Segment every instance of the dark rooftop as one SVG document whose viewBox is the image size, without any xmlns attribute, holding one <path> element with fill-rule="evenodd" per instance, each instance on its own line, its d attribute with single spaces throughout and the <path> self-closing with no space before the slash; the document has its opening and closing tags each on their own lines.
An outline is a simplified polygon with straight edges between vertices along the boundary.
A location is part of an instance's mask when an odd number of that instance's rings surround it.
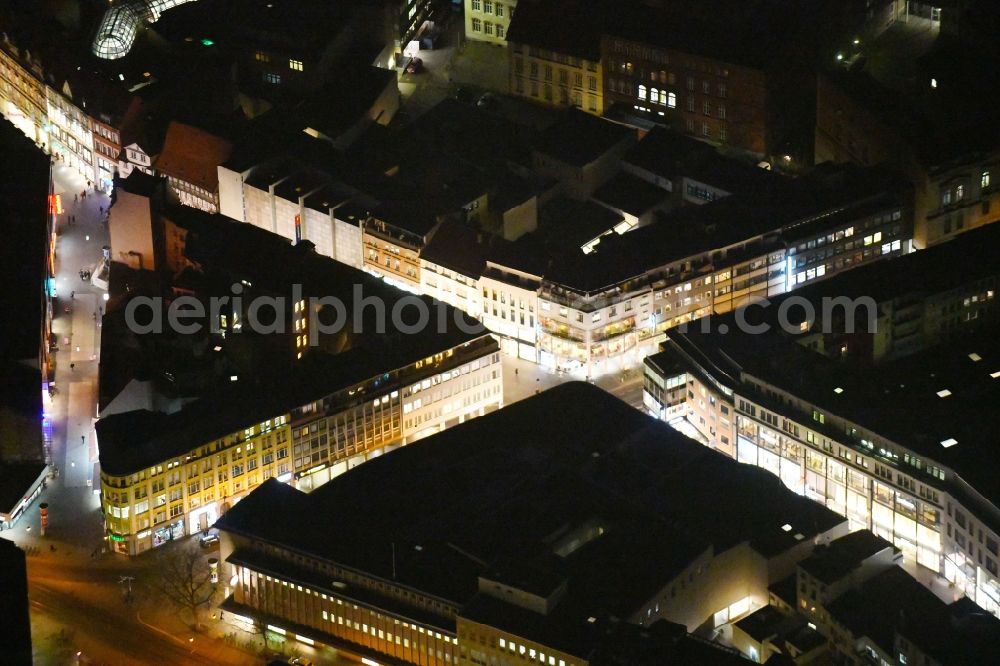
<svg viewBox="0 0 1000 666">
<path fill-rule="evenodd" d="M 769 0 L 748 0 L 736 3 L 725 0 L 702 0 L 697 3 L 679 3 L 667 4 L 667 11 L 642 4 L 624 4 L 604 28 L 607 34 L 696 56 L 703 56 L 734 65 L 761 69 L 785 46 L 797 18 L 804 21 L 797 5 Z"/>
<path fill-rule="evenodd" d="M 587 3 L 585 10 L 580 4 L 571 0 L 530 0 L 519 4 L 511 20 L 507 34 L 508 42 L 533 46 L 559 53 L 585 59 L 596 63 L 600 58 L 600 38 L 605 22 L 611 15 L 614 3 L 603 0 Z"/>
<path fill-rule="evenodd" d="M 939 663 L 951 666 L 968 666 L 1000 662 L 1000 620 L 980 609 L 975 609 L 960 601 L 949 605 L 900 568 L 894 567 L 868 580 L 860 589 L 850 590 L 827 607 L 831 617 L 849 629 L 855 637 L 867 636 L 888 654 L 896 654 L 894 639 L 897 632 Z"/>
<path fill-rule="evenodd" d="M 626 172 L 619 172 L 594 193 L 593 198 L 600 203 L 612 209 L 618 210 L 636 216 L 642 216 L 661 204 L 669 197 L 669 193 L 663 189 Z"/>
<path fill-rule="evenodd" d="M 715 147 L 679 132 L 657 126 L 624 155 L 623 161 L 670 181 L 685 177 L 713 186 L 733 194 L 751 194 L 783 178 L 775 172 L 768 171 L 741 160 L 720 154 Z"/>
<path fill-rule="evenodd" d="M 221 376 L 192 402 L 173 414 L 139 411 L 110 416 L 97 422 L 102 469 L 111 474 L 132 473 L 260 421 L 449 349 L 482 338 L 482 334 L 464 332 L 456 326 L 407 335 L 388 323 L 384 334 L 370 335 L 362 333 L 374 329 L 370 308 L 363 322 L 355 322 L 350 329 L 361 328 L 343 341 L 344 347 L 336 353 L 311 348 L 306 361 L 292 364 L 287 347 L 270 341 L 267 336 L 232 335 L 219 345 L 223 348 L 214 364 L 199 360 L 195 349 L 181 352 L 183 363 L 195 359 L 208 372 L 229 359 L 249 355 L 256 360 L 249 374 L 239 373 L 235 382 L 229 381 L 229 373 L 213 370 Z M 258 228 L 188 208 L 169 208 L 165 217 L 188 231 L 185 255 L 197 264 L 207 267 L 200 296 L 208 295 L 213 284 L 231 285 L 244 279 L 257 293 L 290 295 L 295 284 L 302 285 L 302 296 L 338 297 L 351 313 L 357 287 L 366 298 L 377 296 L 392 304 L 405 294 L 365 273 L 310 251 L 305 245 L 293 246 L 288 240 Z M 141 364 L 158 339 L 136 341 L 139 359 L 131 365 Z M 167 344 L 172 354 L 180 344 Z"/>
<path fill-rule="evenodd" d="M 827 545 L 817 546 L 812 555 L 799 563 L 799 567 L 824 584 L 832 584 L 844 578 L 861 565 L 863 561 L 885 550 L 898 551 L 891 543 L 867 530 L 859 530 L 832 541 Z"/>
<path fill-rule="evenodd" d="M 870 297 L 880 304 L 913 293 L 928 295 L 945 293 L 950 290 L 1000 273 L 1000 257 L 994 248 L 1000 247 L 1000 225 L 990 224 L 959 235 L 946 242 L 934 245 L 928 249 L 886 259 L 843 272 L 828 279 L 798 288 L 795 294 L 817 304 L 823 296 Z"/>
<path fill-rule="evenodd" d="M 0 462 L 0 510 L 8 514 L 12 513 L 34 483 L 46 469 L 46 465 L 42 462 Z"/>
<path fill-rule="evenodd" d="M 485 269 L 486 259 L 492 245 L 503 241 L 477 231 L 468 225 L 457 222 L 444 222 L 437 230 L 421 253 L 421 259 L 458 272 L 476 281 Z"/>
<path fill-rule="evenodd" d="M 581 246 L 611 231 L 624 220 L 621 214 L 591 201 L 583 201 L 560 196 L 551 200 L 538 211 L 538 228 L 531 235 L 546 247 L 550 255 L 557 261 L 560 255 L 565 254 L 572 256 L 581 255 Z"/>
<path fill-rule="evenodd" d="M 682 206 L 667 213 L 657 213 L 658 221 L 622 235 L 613 234 L 604 238 L 591 254 L 567 255 L 567 260 L 556 263 L 546 277 L 559 284 L 582 291 L 598 291 L 642 275 L 648 271 L 691 256 L 742 243 L 748 244 L 756 238 L 768 235 L 765 240 L 750 248 L 763 254 L 771 248 L 784 247 L 787 241 L 796 241 L 807 229 L 832 228 L 839 223 L 859 219 L 878 210 L 904 205 L 908 190 L 895 173 L 881 167 L 862 168 L 850 165 L 818 169 L 808 176 L 788 181 L 776 179 L 773 187 L 759 189 L 750 194 L 728 196 L 701 206 Z M 730 261 L 739 258 L 739 253 L 729 252 Z"/>
<path fill-rule="evenodd" d="M 621 144 L 636 140 L 635 129 L 597 117 L 570 107 L 561 113 L 558 119 L 550 126 L 538 135 L 533 145 L 535 151 L 554 158 L 571 166 L 582 167 L 591 163 Z"/>
<path fill-rule="evenodd" d="M 766 472 L 742 465 L 704 447 L 593 386 L 577 382 L 565 384 L 372 460 L 304 495 L 270 480 L 233 508 L 218 522 L 221 528 L 354 567 L 377 577 L 390 578 L 394 569 L 391 544 L 395 544 L 396 581 L 468 607 L 471 615 L 516 624 L 526 633 L 575 652 L 585 646 L 574 642 L 587 632 L 588 617 L 625 616 L 667 582 L 696 555 L 711 547 L 719 552 L 746 541 L 768 558 L 799 543 L 780 528 L 787 521 L 808 538 L 844 522 L 829 510 L 789 491 Z M 478 580 L 493 562 L 508 556 L 568 579 L 568 593 L 543 623 L 534 613 L 507 607 L 498 611 L 495 600 L 479 593 Z M 573 530 L 597 524 L 603 527 L 598 538 L 572 547 Z M 737 513 L 724 525 L 711 518 L 723 510 Z M 741 492 L 754 501 L 738 501 Z"/>
<path fill-rule="evenodd" d="M 1000 412 L 982 409 L 982 405 L 1000 403 L 1000 352 L 995 325 L 986 326 L 978 333 L 957 337 L 946 343 L 878 366 L 877 370 L 852 359 L 837 361 L 801 346 L 792 338 L 773 331 L 762 335 L 733 334 L 739 329 L 733 324 L 728 335 L 719 335 L 717 323 L 728 319 L 713 317 L 711 332 L 690 329 L 687 333 L 672 332 L 670 337 L 699 354 L 730 377 L 745 373 L 781 388 L 823 411 L 842 417 L 917 454 L 925 470 L 936 464 L 949 468 L 995 506 L 1000 506 L 1000 480 L 993 470 L 997 451 L 991 434 L 1000 430 Z M 959 498 L 968 494 L 963 485 L 948 477 L 944 482 Z M 837 441 L 845 441 L 843 428 L 829 433 Z M 964 500 L 974 504 L 979 501 L 972 497 Z M 779 412 L 786 408 L 777 404 L 774 408 Z M 945 398 L 938 393 L 947 390 Z"/>
<path fill-rule="evenodd" d="M 5 221 L 4 239 L 0 244 L 0 298 L 6 315 L 0 318 L 0 360 L 38 360 L 42 341 L 42 326 L 47 256 L 48 226 L 48 196 L 50 189 L 50 163 L 48 157 L 6 119 L 0 118 L 0 194 L 0 205 Z"/>
<path fill-rule="evenodd" d="M 27 665 L 32 663 L 32 648 L 28 593 L 26 561 L 25 553 L 12 540 L 0 539 L 0 589 L 4 590 L 0 598 L 0 614 L 4 619 L 5 626 L 4 655 L 6 663 L 13 665 Z"/>
<path fill-rule="evenodd" d="M 790 618 L 773 606 L 765 606 L 735 623 L 737 627 L 757 642 L 762 642 L 770 638 L 775 638 L 780 631 L 780 627 Z"/>
</svg>

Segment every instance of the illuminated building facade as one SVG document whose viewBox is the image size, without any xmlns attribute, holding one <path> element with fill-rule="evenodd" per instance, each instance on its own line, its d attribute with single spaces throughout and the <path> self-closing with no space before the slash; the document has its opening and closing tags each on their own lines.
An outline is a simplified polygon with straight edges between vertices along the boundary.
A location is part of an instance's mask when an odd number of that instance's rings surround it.
<svg viewBox="0 0 1000 666">
<path fill-rule="evenodd" d="M 603 73 L 600 49 L 601 21 L 608 11 L 606 3 L 588 3 L 586 11 L 582 13 L 577 6 L 565 5 L 557 0 L 541 0 L 537 2 L 524 2 L 519 5 L 507 34 L 509 59 L 509 93 L 549 107 L 573 107 L 600 117 L 605 112 Z M 473 28 L 479 18 L 466 12 Z"/>
<path fill-rule="evenodd" d="M 502 405 L 502 380 L 496 343 L 488 335 L 401 368 L 393 369 L 280 413 L 262 406 L 255 421 L 246 413 L 242 427 L 214 438 L 211 432 L 232 419 L 219 404 L 207 413 L 185 409 L 170 415 L 128 412 L 98 421 L 102 466 L 101 482 L 107 528 L 115 551 L 133 556 L 182 536 L 203 531 L 262 482 L 272 477 L 308 491 L 349 469 L 393 449 L 495 409 Z M 159 442 L 158 434 L 192 423 L 201 431 L 202 443 L 138 468 L 119 447 L 139 444 L 148 448 Z"/>
<path fill-rule="evenodd" d="M 271 477 L 308 491 L 362 462 L 503 406 L 500 350 L 488 332 L 453 308 L 418 299 L 429 308 L 429 320 L 423 328 L 412 323 L 413 302 L 401 305 L 403 294 L 372 276 L 315 253 L 308 244 L 292 245 L 276 234 L 177 205 L 154 216 L 152 235 L 167 237 L 156 267 L 165 274 L 207 267 L 231 296 L 234 283 L 246 306 L 210 313 L 212 330 L 201 329 L 168 343 L 176 360 L 163 358 L 163 339 L 157 334 L 140 335 L 124 327 L 124 306 L 106 315 L 102 338 L 102 417 L 98 422 L 103 507 L 109 537 L 118 552 L 135 556 L 170 539 L 202 531 L 256 486 Z M 253 300 L 282 301 L 278 330 L 253 334 Z M 171 377 L 155 384 L 156 398 L 135 398 L 133 368 L 144 365 L 160 368 L 154 375 Z M 327 322 L 326 302 L 332 298 L 342 302 L 346 319 L 331 331 L 313 330 L 319 321 Z M 216 291 L 205 285 L 197 297 L 207 301 Z M 150 179 L 135 172 L 130 179 Z M 192 361 L 200 370 L 192 376 Z"/>
<path fill-rule="evenodd" d="M 687 53 L 671 47 L 669 36 L 658 42 L 645 42 L 640 39 L 606 35 L 601 39 L 605 107 L 620 104 L 634 114 L 641 115 L 658 124 L 667 124 L 678 130 L 705 140 L 736 147 L 758 155 L 765 155 L 765 112 L 767 89 L 765 71 L 695 53 Z"/>
<path fill-rule="evenodd" d="M 886 181 L 876 186 L 877 172 L 860 171 L 845 175 L 858 186 L 827 188 L 822 177 L 809 185 L 801 178 L 791 190 L 779 189 L 778 198 L 730 196 L 708 204 L 677 209 L 655 224 L 600 241 L 595 252 L 552 266 L 544 275 L 538 297 L 539 321 L 539 363 L 590 377 L 631 367 L 655 351 L 666 330 L 713 313 L 727 312 L 760 297 L 773 297 L 867 263 L 906 252 L 909 248 L 905 222 L 909 213 L 908 195 Z M 672 259 L 659 247 L 688 249 Z M 762 223 L 752 237 L 747 233 L 755 219 Z M 800 210 L 788 203 L 802 196 Z M 730 223 L 733 234 L 722 231 Z M 691 233 L 690 242 L 679 240 Z"/>
<path fill-rule="evenodd" d="M 1000 371 L 993 371 L 997 357 L 988 335 L 955 337 L 945 344 L 876 366 L 834 361 L 775 332 L 758 335 L 738 333 L 732 317 L 712 317 L 709 331 L 670 332 L 663 352 L 646 359 L 646 404 L 650 412 L 697 436 L 704 444 L 737 460 L 769 470 L 789 488 L 847 517 L 853 529 L 868 529 L 897 546 L 908 560 L 935 572 L 988 611 L 1000 615 L 1000 515 L 996 489 L 980 433 L 991 432 L 993 416 L 973 407 L 994 401 Z M 729 326 L 729 335 L 719 334 L 719 323 Z"/>
<path fill-rule="evenodd" d="M 42 81 L 42 67 L 36 60 L 29 60 L 29 54 L 25 52 L 23 61 L 20 49 L 3 32 L 0 36 L 0 111 L 7 120 L 16 126 L 30 139 L 39 145 L 48 144 L 47 115 L 48 110 L 46 86 Z"/>
<path fill-rule="evenodd" d="M 415 209 L 421 204 L 414 201 L 414 207 L 398 206 L 378 206 L 362 225 L 362 246 L 364 270 L 384 279 L 387 283 L 413 293 L 421 293 L 421 267 L 420 254 L 429 241 L 431 235 L 440 223 L 435 215 Z"/>
<path fill-rule="evenodd" d="M 465 30 L 465 39 L 480 41 L 500 45 L 506 44 L 506 37 L 510 22 L 517 6 L 517 0 L 464 0 Z"/>
<path fill-rule="evenodd" d="M 768 581 L 794 573 L 794 563 L 847 531 L 846 520 L 770 481 L 765 474 L 708 451 L 592 386 L 571 382 L 384 456 L 375 464 L 358 467 L 307 495 L 272 480 L 264 484 L 219 520 L 221 577 L 229 582 L 222 608 L 238 627 L 255 624 L 290 643 L 341 648 L 379 664 L 387 660 L 431 666 L 534 663 L 550 666 L 687 663 L 727 664 L 730 653 L 703 641 L 704 653 L 684 661 L 669 650 L 657 660 L 623 659 L 613 638 L 624 627 L 649 636 L 669 625 L 676 649 L 690 649 L 688 632 L 700 626 L 723 627 L 767 603 Z M 755 496 L 735 525 L 713 527 L 701 518 L 713 512 L 716 483 Z M 477 488 L 475 503 L 467 501 L 469 482 Z"/>
</svg>

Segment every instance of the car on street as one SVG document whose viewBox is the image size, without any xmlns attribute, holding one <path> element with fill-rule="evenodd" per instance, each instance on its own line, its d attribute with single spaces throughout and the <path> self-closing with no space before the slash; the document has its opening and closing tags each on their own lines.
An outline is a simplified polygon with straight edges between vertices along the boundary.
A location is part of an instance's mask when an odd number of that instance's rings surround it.
<svg viewBox="0 0 1000 666">
<path fill-rule="evenodd" d="M 201 548 L 209 548 L 218 543 L 219 541 L 219 536 L 217 532 L 206 532 L 200 536 L 199 541 Z"/>
</svg>

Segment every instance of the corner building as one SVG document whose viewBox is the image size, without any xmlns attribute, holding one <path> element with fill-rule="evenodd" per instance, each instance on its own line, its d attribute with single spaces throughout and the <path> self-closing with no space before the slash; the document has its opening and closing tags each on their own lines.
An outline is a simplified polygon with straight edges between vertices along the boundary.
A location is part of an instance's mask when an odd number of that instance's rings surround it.
<svg viewBox="0 0 1000 666">
<path fill-rule="evenodd" d="M 947 343 L 871 368 L 855 363 L 839 363 L 776 333 L 752 336 L 738 333 L 731 317 L 708 321 L 713 331 L 671 331 L 662 352 L 646 359 L 646 403 L 650 410 L 738 461 L 766 469 L 797 493 L 820 503 L 848 519 L 852 529 L 868 529 L 900 548 L 905 559 L 939 575 L 987 611 L 1000 615 L 1000 498 L 987 435 L 995 430 L 995 414 L 981 408 L 1000 399 L 994 326 L 983 333 L 953 338 Z M 730 326 L 728 336 L 717 332 L 722 321 Z"/>
<path fill-rule="evenodd" d="M 825 508 L 795 495 L 764 473 L 711 452 L 597 388 L 574 381 L 381 457 L 332 481 L 308 495 L 273 481 L 264 484 L 220 519 L 222 577 L 230 581 L 228 597 L 221 607 L 231 621 L 246 627 L 249 623 L 308 646 L 334 646 L 378 663 L 579 666 L 645 663 L 623 658 L 612 638 L 631 626 L 638 633 L 656 635 L 666 627 L 674 638 L 657 663 L 728 664 L 733 653 L 705 642 L 692 643 L 688 633 L 704 625 L 718 629 L 768 604 L 768 585 L 793 573 L 795 565 L 817 547 L 847 533 L 847 521 Z M 736 515 L 724 524 L 718 519 L 719 486 L 738 496 Z"/>
<path fill-rule="evenodd" d="M 428 326 L 416 332 L 386 321 L 381 331 L 374 320 L 380 306 L 354 306 L 355 286 L 365 302 L 378 301 L 388 318 L 403 294 L 368 274 L 312 252 L 307 245 L 294 246 L 275 234 L 180 206 L 168 213 L 170 224 L 185 231 L 175 252 L 194 265 L 209 267 L 227 289 L 239 282 L 248 304 L 254 297 L 281 298 L 290 305 L 284 333 L 257 336 L 243 331 L 243 315 L 221 312 L 219 329 L 193 341 L 192 359 L 181 359 L 178 367 L 231 367 L 206 392 L 156 411 L 156 399 L 137 409 L 130 383 L 113 402 L 126 408 L 107 410 L 96 426 L 100 449 L 102 503 L 108 537 L 116 552 L 135 556 L 173 539 L 206 530 L 252 490 L 271 477 L 307 491 L 360 464 L 393 449 L 503 406 L 500 348 L 487 331 L 466 318 L 464 327 L 455 322 L 457 310 L 425 301 L 432 315 Z M 156 344 L 143 348 L 142 336 L 124 337 L 115 345 L 113 332 L 124 307 L 106 316 L 103 364 L 155 365 Z M 314 345 L 309 327 L 321 319 L 310 296 L 337 298 L 358 317 L 333 334 L 317 333 Z M 107 386 L 116 382 L 114 374 L 101 372 Z M 207 285 L 198 297 L 215 294 Z M 122 347 L 138 347 L 137 356 Z"/>
</svg>

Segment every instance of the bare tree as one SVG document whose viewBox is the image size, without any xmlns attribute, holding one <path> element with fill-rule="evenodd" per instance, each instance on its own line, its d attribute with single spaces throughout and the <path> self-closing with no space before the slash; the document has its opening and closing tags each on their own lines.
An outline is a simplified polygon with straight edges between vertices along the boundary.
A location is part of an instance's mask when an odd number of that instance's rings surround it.
<svg viewBox="0 0 1000 666">
<path fill-rule="evenodd" d="M 157 573 L 151 584 L 152 589 L 165 597 L 181 612 L 186 612 L 190 615 L 194 628 L 200 627 L 199 611 L 209 604 L 216 589 L 211 582 L 211 573 L 208 565 L 197 550 L 185 545 L 172 550 L 161 552 L 158 559 Z"/>
</svg>

